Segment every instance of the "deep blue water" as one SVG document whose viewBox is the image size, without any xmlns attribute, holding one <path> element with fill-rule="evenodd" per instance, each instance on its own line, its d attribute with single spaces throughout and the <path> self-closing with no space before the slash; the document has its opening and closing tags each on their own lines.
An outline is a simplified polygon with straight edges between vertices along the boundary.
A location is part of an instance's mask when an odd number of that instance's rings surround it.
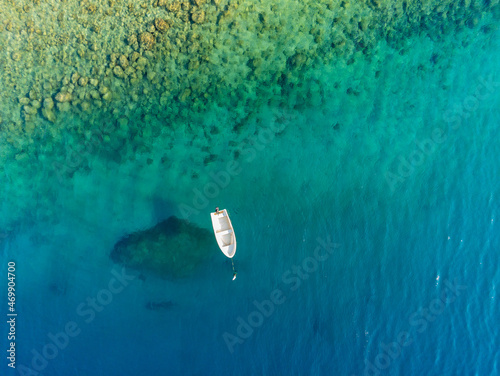
<svg viewBox="0 0 500 376">
<path fill-rule="evenodd" d="M 17 374 L 2 366 L 2 374 L 39 375 L 475 375 L 499 375 L 500 344 L 498 299 L 500 231 L 498 213 L 500 194 L 500 61 L 497 31 L 488 37 L 480 36 L 468 46 L 439 52 L 445 67 L 420 73 L 414 67 L 433 51 L 432 41 L 415 39 L 415 49 L 402 56 L 382 46 L 378 52 L 379 62 L 356 63 L 353 67 L 343 67 L 341 85 L 358 84 L 363 94 L 353 97 L 326 89 L 318 106 L 281 114 L 285 130 L 257 148 L 236 177 L 189 220 L 210 230 L 209 212 L 216 206 L 229 209 L 239 245 L 235 259 L 239 277 L 232 283 L 230 262 L 214 247 L 214 256 L 187 279 L 168 281 L 148 275 L 144 281 L 129 269 L 123 272 L 135 277 L 122 283 L 124 288 L 114 294 L 102 293 L 123 269 L 108 258 L 113 245 L 124 233 L 147 227 L 172 214 L 180 216 L 179 204 L 192 205 L 193 186 L 181 186 L 185 199 L 168 199 L 154 171 L 128 177 L 126 168 L 109 174 L 97 168 L 86 177 L 77 177 L 77 189 L 61 193 L 57 201 L 64 220 L 56 224 L 40 223 L 5 240 L 1 266 L 4 273 L 10 260 L 17 262 Z M 147 301 L 172 301 L 168 309 L 154 311 L 144 308 Z M 222 163 L 200 173 L 208 176 L 224 169 Z M 273 109 L 262 109 L 262 117 L 277 121 Z M 334 72 L 318 72 L 318 79 L 328 83 Z M 92 308 L 91 298 L 109 303 Z M 5 348 L 6 324 L 2 325 L 2 343 Z"/>
</svg>

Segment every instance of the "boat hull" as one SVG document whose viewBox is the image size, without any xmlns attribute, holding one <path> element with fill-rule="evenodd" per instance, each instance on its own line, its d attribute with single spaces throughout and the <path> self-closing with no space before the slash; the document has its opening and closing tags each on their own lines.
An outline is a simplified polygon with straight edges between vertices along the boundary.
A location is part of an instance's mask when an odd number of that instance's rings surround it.
<svg viewBox="0 0 500 376">
<path fill-rule="evenodd" d="M 211 218 L 215 236 L 219 247 L 226 257 L 230 258 L 234 257 L 236 250 L 236 239 L 233 227 L 230 219 L 226 209 L 224 209 L 217 212 L 211 212 Z"/>
</svg>

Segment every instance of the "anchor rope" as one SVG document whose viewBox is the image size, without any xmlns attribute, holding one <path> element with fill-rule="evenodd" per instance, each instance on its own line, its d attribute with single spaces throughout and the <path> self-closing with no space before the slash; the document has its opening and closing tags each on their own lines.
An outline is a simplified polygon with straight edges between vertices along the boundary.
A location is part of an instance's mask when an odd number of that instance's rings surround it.
<svg viewBox="0 0 500 376">
<path fill-rule="evenodd" d="M 236 277 L 236 273 L 234 265 L 234 262 L 232 258 L 231 259 L 232 264 L 233 276 L 233 281 Z"/>
</svg>

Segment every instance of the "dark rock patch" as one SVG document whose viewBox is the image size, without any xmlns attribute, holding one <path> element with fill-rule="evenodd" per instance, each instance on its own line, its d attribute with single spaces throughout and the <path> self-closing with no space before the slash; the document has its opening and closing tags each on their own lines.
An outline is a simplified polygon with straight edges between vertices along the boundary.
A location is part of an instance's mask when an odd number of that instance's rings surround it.
<svg viewBox="0 0 500 376">
<path fill-rule="evenodd" d="M 215 254 L 214 241 L 212 233 L 206 229 L 200 228 L 184 220 L 172 216 L 149 229 L 129 234 L 116 243 L 110 257 L 114 262 L 145 273 L 149 272 L 168 279 L 186 277 L 192 274 L 198 266 Z"/>
</svg>

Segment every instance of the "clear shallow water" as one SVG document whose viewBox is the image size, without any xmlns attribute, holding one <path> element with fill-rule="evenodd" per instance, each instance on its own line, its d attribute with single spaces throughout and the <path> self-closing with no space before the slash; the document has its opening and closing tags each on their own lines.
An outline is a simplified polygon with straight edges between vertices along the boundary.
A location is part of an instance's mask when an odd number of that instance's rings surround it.
<svg viewBox="0 0 500 376">
<path fill-rule="evenodd" d="M 231 283 L 231 265 L 218 253 L 191 278 L 173 281 L 134 277 L 99 313 L 86 298 L 107 298 L 102 292 L 121 269 L 109 260 L 109 251 L 124 233 L 150 226 L 172 214 L 180 215 L 179 204 L 191 205 L 193 187 L 173 179 L 164 184 L 169 187 L 180 185 L 185 193 L 179 200 L 168 200 L 157 169 L 136 171 L 97 164 L 88 176 L 76 176 L 76 188 L 70 192 L 62 190 L 56 202 L 64 220 L 56 224 L 41 223 L 5 242 L 2 267 L 12 258 L 17 262 L 18 288 L 18 363 L 28 367 L 54 334 L 66 329 L 67 322 L 75 322 L 79 331 L 41 370 L 42 375 L 140 375 L 152 374 L 193 375 L 324 375 L 328 374 L 499 375 L 498 325 L 499 313 L 496 289 L 499 283 L 498 252 L 500 232 L 498 227 L 500 90 L 498 33 L 479 37 L 467 47 L 440 52 L 436 70 L 418 71 L 418 63 L 430 56 L 434 44 L 428 40 L 412 40 L 414 48 L 402 56 L 381 45 L 374 62 L 345 67 L 340 86 L 363 88 L 360 95 L 338 95 L 333 88 L 322 93 L 317 107 L 277 115 L 270 110 L 262 110 L 264 119 L 282 119 L 284 131 L 268 142 L 254 143 L 255 157 L 241 162 L 242 171 L 202 210 L 188 219 L 209 229 L 209 210 L 217 205 L 228 208 L 238 236 L 237 266 L 239 279 Z M 318 238 L 337 244 L 325 261 L 313 261 Z M 256 303 L 274 298 L 278 301 L 269 317 L 257 314 Z M 147 301 L 172 301 L 169 309 L 154 311 L 145 308 Z M 254 323 L 253 333 L 238 332 L 239 319 Z M 299 287 L 292 278 L 298 264 L 304 269 Z M 239 335 L 238 343 L 228 347 L 223 334 Z M 322 83 L 333 79 L 332 71 L 317 72 Z M 477 95 L 476 88 L 486 79 L 491 86 Z M 445 292 L 450 301 L 442 307 L 439 302 Z M 405 170 L 405 161 L 413 159 L 415 167 Z M 220 171 L 219 164 L 201 174 Z M 388 351 L 384 346 L 399 341 L 407 346 L 392 345 Z M 278 288 L 282 293 L 282 300 L 273 293 Z"/>
</svg>

